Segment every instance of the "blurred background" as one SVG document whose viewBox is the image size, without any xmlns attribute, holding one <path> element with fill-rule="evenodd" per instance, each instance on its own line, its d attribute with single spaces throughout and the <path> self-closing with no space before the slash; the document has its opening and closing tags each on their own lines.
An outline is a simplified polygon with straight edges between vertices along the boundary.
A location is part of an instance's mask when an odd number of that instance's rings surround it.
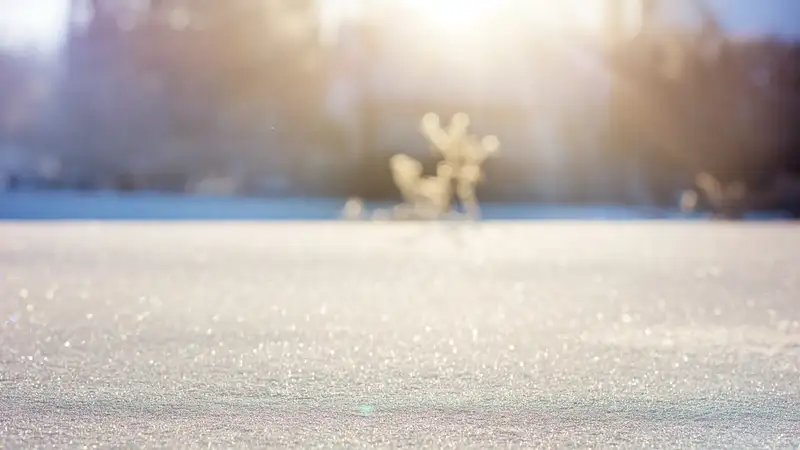
<svg viewBox="0 0 800 450">
<path fill-rule="evenodd" d="M 446 119 L 461 110 L 469 114 L 474 133 L 498 135 L 502 153 L 485 164 L 486 181 L 477 192 L 483 204 L 554 205 L 624 205 L 664 210 L 679 209 L 688 189 L 698 191 L 690 207 L 736 217 L 748 211 L 777 211 L 800 216 L 800 6 L 796 0 L 435 0 L 0 0 L 0 198 L 0 217 L 24 215 L 10 205 L 22 197 L 27 208 L 50 192 L 136 193 L 247 198 L 331 199 L 342 204 L 351 196 L 373 201 L 400 201 L 389 168 L 389 157 L 402 152 L 420 160 L 431 175 L 437 162 L 418 127 L 423 113 L 434 112 Z M 719 192 L 697 185 L 700 173 L 713 177 Z M 735 185 L 730 201 L 718 198 Z"/>
</svg>

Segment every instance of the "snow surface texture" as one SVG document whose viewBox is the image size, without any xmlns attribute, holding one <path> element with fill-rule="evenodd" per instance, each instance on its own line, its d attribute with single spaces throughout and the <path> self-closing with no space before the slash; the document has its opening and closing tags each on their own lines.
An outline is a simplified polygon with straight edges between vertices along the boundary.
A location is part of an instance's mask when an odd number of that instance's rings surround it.
<svg viewBox="0 0 800 450">
<path fill-rule="evenodd" d="M 0 448 L 109 446 L 182 448 L 451 447 L 797 448 L 800 443 L 800 238 L 796 225 L 776 223 L 366 223 L 61 223 L 0 223 Z"/>
</svg>

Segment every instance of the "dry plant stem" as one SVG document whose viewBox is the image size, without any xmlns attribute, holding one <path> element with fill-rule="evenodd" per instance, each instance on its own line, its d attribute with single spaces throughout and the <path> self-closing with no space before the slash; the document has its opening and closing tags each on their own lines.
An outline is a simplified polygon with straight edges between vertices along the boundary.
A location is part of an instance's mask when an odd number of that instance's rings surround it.
<svg viewBox="0 0 800 450">
<path fill-rule="evenodd" d="M 498 151 L 500 144 L 496 136 L 488 136 L 481 139 L 468 133 L 470 118 L 464 113 L 456 113 L 447 127 L 443 127 L 437 114 L 427 113 L 421 120 L 420 131 L 429 140 L 432 151 L 443 159 L 437 166 L 436 176 L 422 176 L 422 163 L 407 155 L 401 154 L 393 156 L 390 161 L 390 167 L 394 181 L 403 198 L 405 207 L 395 209 L 395 215 L 404 214 L 408 211 L 417 218 L 444 218 L 450 213 L 454 197 L 458 199 L 470 217 L 476 219 L 480 217 L 480 210 L 476 190 L 477 186 L 483 179 L 482 163 L 490 156 Z"/>
<path fill-rule="evenodd" d="M 740 182 L 734 182 L 724 185 L 714 177 L 707 173 L 700 173 L 696 178 L 696 183 L 700 191 L 704 193 L 714 211 L 716 216 L 732 218 L 740 216 L 740 211 L 744 205 L 747 198 L 747 190 L 745 185 Z"/>
</svg>

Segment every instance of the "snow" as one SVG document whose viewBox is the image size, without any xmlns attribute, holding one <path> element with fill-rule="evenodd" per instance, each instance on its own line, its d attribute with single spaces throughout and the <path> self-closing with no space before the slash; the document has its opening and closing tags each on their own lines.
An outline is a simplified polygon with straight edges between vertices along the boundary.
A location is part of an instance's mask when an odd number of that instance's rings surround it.
<svg viewBox="0 0 800 450">
<path fill-rule="evenodd" d="M 218 196 L 199 196 L 167 195 L 159 193 L 140 193 L 121 194 L 112 192 L 100 193 L 24 191 L 0 194 L 0 220 L 333 220 L 341 218 L 347 199 L 307 198 L 242 198 Z M 686 220 L 707 218 L 706 214 L 684 214 L 677 210 L 634 207 L 614 204 L 585 206 L 581 205 L 508 203 L 504 204 L 483 204 L 483 217 L 488 220 L 620 220 L 675 219 Z M 784 219 L 788 216 L 778 212 L 751 213 L 748 218 L 760 220 Z M 369 211 L 385 210 L 393 207 L 394 203 L 374 202 L 366 205 Z"/>
<path fill-rule="evenodd" d="M 314 199 L 299 199 L 239 198 L 220 196 L 208 196 L 170 195 L 159 193 L 141 193 L 121 194 L 112 192 L 98 193 L 55 192 L 47 193 L 33 191 L 0 195 L 0 219 L 25 219 L 56 220 L 60 219 L 91 220 L 145 220 L 149 219 L 172 220 L 192 220 L 225 219 L 231 220 L 266 219 L 276 220 L 287 219 L 301 219 L 308 220 L 337 218 L 344 204 L 344 200 Z"/>
<path fill-rule="evenodd" d="M 347 222 L 38 222 L 0 222 L 0 394 L 0 448 L 111 446 L 184 448 L 397 447 L 454 447 L 797 448 L 800 443 L 800 294 L 800 235 L 792 223 L 624 222 L 367 223 Z"/>
</svg>

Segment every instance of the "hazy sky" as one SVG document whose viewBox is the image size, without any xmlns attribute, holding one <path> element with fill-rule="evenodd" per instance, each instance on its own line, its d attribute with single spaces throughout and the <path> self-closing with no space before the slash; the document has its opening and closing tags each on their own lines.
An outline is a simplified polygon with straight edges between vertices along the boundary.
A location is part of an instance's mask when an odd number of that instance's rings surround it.
<svg viewBox="0 0 800 450">
<path fill-rule="evenodd" d="M 69 0 L 0 0 L 0 47 L 16 47 L 35 46 L 41 49 L 49 50 L 57 47 L 64 33 Z M 800 36 L 800 0 L 709 0 L 715 9 L 719 12 L 723 23 L 727 29 L 735 33 L 752 34 L 762 34 L 771 30 L 779 34 Z M 337 16 L 337 8 L 345 8 L 356 0 L 324 0 L 328 5 L 327 14 Z M 689 0 L 670 0 L 667 4 L 677 11 L 687 11 L 678 5 Z M 682 12 L 674 13 L 675 20 L 685 21 Z M 582 0 L 589 4 L 597 5 L 599 0 Z M 581 0 L 571 0 L 579 5 Z"/>
<path fill-rule="evenodd" d="M 770 33 L 787 36 L 791 34 L 800 39 L 800 0 L 707 0 L 712 9 L 717 12 L 720 21 L 725 29 L 732 34 L 744 36 L 753 35 L 762 35 Z M 686 7 L 696 0 L 668 0 L 665 4 L 671 11 L 669 19 L 672 22 L 691 22 L 691 7 Z"/>
</svg>

